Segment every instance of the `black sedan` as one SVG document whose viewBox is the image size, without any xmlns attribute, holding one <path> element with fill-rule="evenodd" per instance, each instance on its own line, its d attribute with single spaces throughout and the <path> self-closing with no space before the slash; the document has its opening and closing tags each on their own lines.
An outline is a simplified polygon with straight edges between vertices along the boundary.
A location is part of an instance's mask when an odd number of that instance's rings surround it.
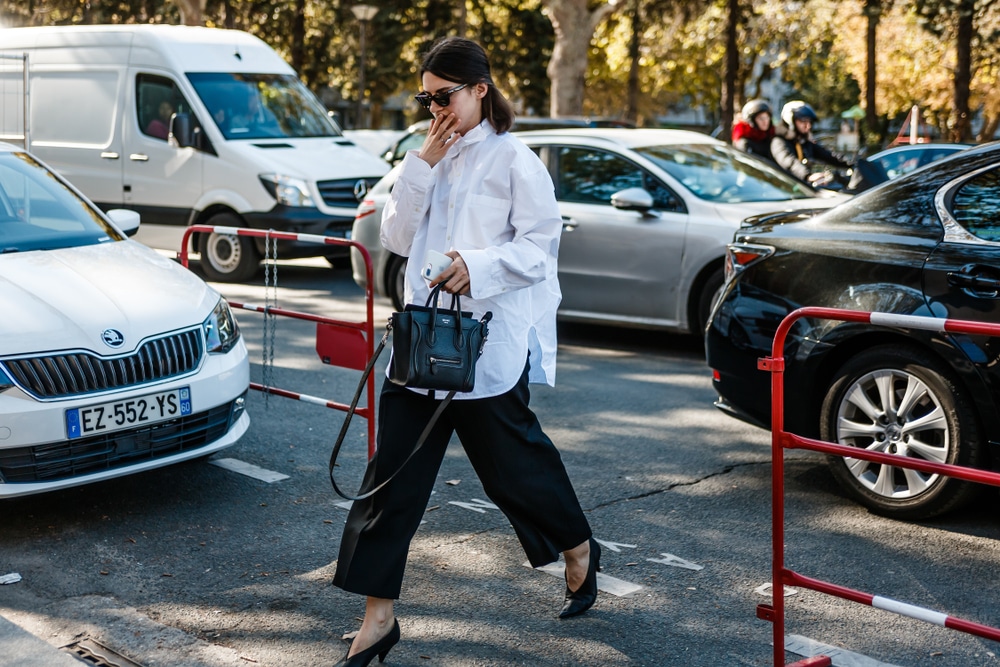
<svg viewBox="0 0 1000 667">
<path fill-rule="evenodd" d="M 769 356 L 776 327 L 787 314 L 803 305 L 975 321 L 1000 324 L 1000 142 L 963 151 L 862 194 L 841 205 L 813 216 L 802 212 L 753 217 L 742 224 L 727 252 L 727 280 L 706 332 L 707 359 L 720 397 L 716 405 L 730 414 L 767 428 L 770 418 L 770 374 L 757 369 L 757 358 Z M 992 469 L 1000 468 L 1000 336 L 954 334 L 807 318 L 794 324 L 786 345 L 786 431 L 842 444 L 945 463 Z M 832 473 L 849 494 L 875 512 L 906 519 L 927 518 L 972 502 L 984 487 L 931 474 L 835 456 L 830 460 Z"/>
</svg>

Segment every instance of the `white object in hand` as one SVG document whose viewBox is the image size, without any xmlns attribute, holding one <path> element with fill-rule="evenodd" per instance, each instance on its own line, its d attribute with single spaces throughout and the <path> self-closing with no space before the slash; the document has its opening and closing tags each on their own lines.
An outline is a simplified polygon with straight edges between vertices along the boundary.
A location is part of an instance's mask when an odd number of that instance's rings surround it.
<svg viewBox="0 0 1000 667">
<path fill-rule="evenodd" d="M 453 261 L 451 257 L 430 248 L 426 253 L 423 266 L 421 270 L 421 274 L 423 278 L 429 281 L 434 279 L 449 267 Z"/>
</svg>

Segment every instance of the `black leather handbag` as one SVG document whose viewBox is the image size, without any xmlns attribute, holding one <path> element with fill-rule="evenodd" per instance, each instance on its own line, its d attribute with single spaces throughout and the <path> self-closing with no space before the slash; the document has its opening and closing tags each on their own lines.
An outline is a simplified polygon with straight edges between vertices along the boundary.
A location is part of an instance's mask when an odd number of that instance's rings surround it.
<svg viewBox="0 0 1000 667">
<path fill-rule="evenodd" d="M 329 465 L 329 476 L 335 492 L 347 500 L 361 500 L 373 495 L 391 481 L 423 445 L 443 411 L 458 392 L 468 392 L 474 388 L 476 363 L 484 348 L 488 334 L 488 324 L 493 315 L 489 311 L 478 321 L 474 319 L 471 312 L 461 312 L 459 295 L 452 295 L 451 310 L 440 309 L 437 304 L 441 289 L 439 284 L 431 292 L 424 306 L 407 305 L 403 312 L 394 312 L 390 318 L 385 333 L 365 369 L 331 454 Z M 378 358 L 385 346 L 391 331 L 393 356 L 389 368 L 389 381 L 406 387 L 447 391 L 420 436 L 412 452 L 396 471 L 376 487 L 356 496 L 344 493 L 333 478 L 337 458 L 366 382 Z"/>
<path fill-rule="evenodd" d="M 440 309 L 437 304 L 441 286 L 437 285 L 431 292 L 424 306 L 407 305 L 404 311 L 393 313 L 391 323 L 393 334 L 391 363 L 389 373 L 390 382 L 403 386 L 423 389 L 468 392 L 474 388 L 476 362 L 481 353 L 488 334 L 487 324 L 493 316 L 490 311 L 479 321 L 473 319 L 471 312 L 462 312 L 459 294 L 452 295 L 451 310 Z"/>
</svg>

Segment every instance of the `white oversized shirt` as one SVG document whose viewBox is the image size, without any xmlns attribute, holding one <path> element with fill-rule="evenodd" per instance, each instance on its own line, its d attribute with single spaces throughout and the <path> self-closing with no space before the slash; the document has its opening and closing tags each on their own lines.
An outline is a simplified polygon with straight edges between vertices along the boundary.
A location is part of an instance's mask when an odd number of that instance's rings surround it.
<svg viewBox="0 0 1000 667">
<path fill-rule="evenodd" d="M 543 163 L 527 146 L 508 133 L 498 134 L 486 119 L 456 142 L 433 169 L 412 150 L 404 158 L 399 176 L 383 213 L 381 240 L 386 249 L 409 258 L 405 278 L 405 302 L 423 305 L 429 294 L 428 282 L 419 274 L 427 250 L 458 251 L 468 267 L 471 297 L 461 297 L 461 310 L 472 311 L 477 320 L 487 311 L 493 311 L 487 343 L 477 365 L 474 391 L 456 394 L 456 400 L 497 396 L 511 389 L 521 376 L 530 351 L 531 366 L 530 381 L 554 385 L 556 346 L 555 315 L 561 296 L 557 275 L 557 257 L 562 224 L 551 179 Z M 442 295 L 441 306 L 450 307 L 451 295 Z"/>
</svg>

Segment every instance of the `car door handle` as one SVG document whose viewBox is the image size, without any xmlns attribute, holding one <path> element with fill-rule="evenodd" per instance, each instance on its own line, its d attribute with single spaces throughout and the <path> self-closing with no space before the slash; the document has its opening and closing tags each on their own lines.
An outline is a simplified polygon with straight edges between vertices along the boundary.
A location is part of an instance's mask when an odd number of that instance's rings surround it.
<svg viewBox="0 0 1000 667">
<path fill-rule="evenodd" d="M 129 159 L 133 161 L 147 161 L 150 159 L 146 154 L 134 153 L 129 155 Z"/>
<path fill-rule="evenodd" d="M 574 230 L 578 227 L 579 223 L 575 222 L 572 218 L 566 216 L 562 216 L 562 227 L 563 231 L 570 232 Z"/>
<path fill-rule="evenodd" d="M 991 297 L 997 297 L 1000 293 L 1000 280 L 965 272 L 949 272 L 947 275 L 948 283 L 953 286 L 969 290 L 980 296 Z"/>
<path fill-rule="evenodd" d="M 116 152 L 101 152 L 99 156 L 103 159 L 119 159 L 120 155 Z"/>
</svg>

